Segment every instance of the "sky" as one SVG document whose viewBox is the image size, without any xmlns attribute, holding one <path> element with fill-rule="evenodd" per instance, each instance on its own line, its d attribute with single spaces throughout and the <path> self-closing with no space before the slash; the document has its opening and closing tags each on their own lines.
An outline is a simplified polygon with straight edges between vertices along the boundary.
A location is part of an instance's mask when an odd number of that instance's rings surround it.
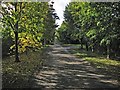
<svg viewBox="0 0 120 90">
<path fill-rule="evenodd" d="M 65 7 L 68 3 L 69 5 L 70 0 L 51 0 L 55 2 L 54 3 L 53 7 L 55 10 L 60 19 L 61 20 L 58 20 L 55 22 L 59 24 L 57 25 L 61 25 L 64 19 L 63 12 L 64 14 Z"/>
</svg>

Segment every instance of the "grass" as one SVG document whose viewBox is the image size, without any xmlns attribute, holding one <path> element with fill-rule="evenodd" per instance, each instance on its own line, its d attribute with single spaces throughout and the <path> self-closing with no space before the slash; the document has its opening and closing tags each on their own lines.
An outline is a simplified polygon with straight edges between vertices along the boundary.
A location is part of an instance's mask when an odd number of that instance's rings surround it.
<svg viewBox="0 0 120 90">
<path fill-rule="evenodd" d="M 91 57 L 93 58 L 89 57 L 85 57 L 87 58 L 83 58 L 86 60 L 97 63 L 108 65 L 116 66 L 120 66 L 120 62 L 118 61 L 113 60 L 104 58 L 97 58 Z"/>
<path fill-rule="evenodd" d="M 111 66 L 115 66 L 119 67 L 120 65 L 120 61 L 109 59 L 106 58 L 106 56 L 91 52 L 91 51 L 82 50 L 80 49 L 80 45 L 78 44 L 64 44 L 66 45 L 62 45 L 66 47 L 67 46 L 73 47 L 75 48 L 71 48 L 69 51 L 70 53 L 77 56 L 78 57 L 93 63 L 96 64 L 101 64 Z"/>
<path fill-rule="evenodd" d="M 20 58 L 21 62 L 17 63 L 14 62 L 14 56 L 8 57 L 3 59 L 2 64 L 2 68 L 3 74 L 2 78 L 3 80 L 2 85 L 3 83 L 3 88 L 22 88 L 29 87 L 31 83 L 30 84 L 30 80 L 32 76 L 35 72 L 37 72 L 41 69 L 42 65 L 42 60 L 43 62 L 42 58 L 43 54 L 42 52 L 45 50 L 41 49 L 43 50 L 33 51 L 29 51 L 27 55 L 25 54 L 27 53 L 20 54 Z"/>
<path fill-rule="evenodd" d="M 85 60 L 91 63 L 91 65 L 98 69 L 101 69 L 101 73 L 107 72 L 108 73 L 111 75 L 116 76 L 114 77 L 118 78 L 119 82 L 120 80 L 118 77 L 119 74 L 120 76 L 120 61 L 117 60 L 107 59 L 106 56 L 95 53 L 90 52 L 92 51 L 81 50 L 80 48 L 76 47 L 76 46 L 75 44 L 74 48 L 69 49 L 68 51 L 72 54 L 76 56 L 81 59 Z M 71 45 L 72 47 L 74 46 L 72 45 Z"/>
<path fill-rule="evenodd" d="M 94 53 L 90 51 L 81 50 L 75 49 L 74 50 L 70 50 L 71 53 L 79 57 L 80 58 L 81 58 L 90 62 L 95 63 L 107 65 L 116 66 L 120 66 L 120 61 L 118 61 L 110 59 L 105 58 L 105 56 Z"/>
</svg>

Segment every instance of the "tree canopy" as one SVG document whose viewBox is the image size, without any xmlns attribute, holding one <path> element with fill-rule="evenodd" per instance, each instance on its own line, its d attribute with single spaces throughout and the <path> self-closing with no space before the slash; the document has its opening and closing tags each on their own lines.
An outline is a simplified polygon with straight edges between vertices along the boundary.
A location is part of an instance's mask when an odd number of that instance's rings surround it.
<svg viewBox="0 0 120 90">
<path fill-rule="evenodd" d="M 1 23 L 2 21 L 3 26 L 1 31 L 3 39 L 3 52 L 4 52 L 3 56 L 7 54 L 9 54 L 14 53 L 16 57 L 15 61 L 18 62 L 19 62 L 19 58 L 18 53 L 26 52 L 27 48 L 41 48 L 43 44 L 45 44 L 44 45 L 53 43 L 54 39 L 54 34 L 57 24 L 56 26 L 55 20 L 59 18 L 55 12 L 55 8 L 54 10 L 53 5 L 55 3 L 48 4 L 48 2 L 12 2 L 1 2 L 1 8 L 2 8 L 0 12 L 2 16 L 1 19 Z M 8 43 L 10 44 L 7 44 Z"/>
<path fill-rule="evenodd" d="M 82 49 L 84 44 L 85 45 L 87 50 L 89 49 L 93 51 L 97 51 L 104 54 L 107 54 L 107 58 L 109 58 L 110 55 L 115 56 L 117 56 L 120 50 L 120 29 L 119 31 L 120 25 L 119 26 L 120 16 L 120 11 L 119 13 L 120 7 L 120 3 L 118 2 L 101 2 L 103 3 L 97 2 L 71 2 L 70 4 L 66 6 L 64 13 L 65 20 L 61 26 L 58 30 L 59 36 L 60 41 L 62 41 L 65 43 L 73 43 L 78 42 L 76 43 L 81 43 L 81 47 Z"/>
</svg>

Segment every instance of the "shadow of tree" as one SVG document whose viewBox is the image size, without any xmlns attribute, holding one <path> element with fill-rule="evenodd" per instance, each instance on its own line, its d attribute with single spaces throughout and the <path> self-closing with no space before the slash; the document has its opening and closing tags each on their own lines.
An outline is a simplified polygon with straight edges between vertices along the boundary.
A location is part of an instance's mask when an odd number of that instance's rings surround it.
<svg viewBox="0 0 120 90">
<path fill-rule="evenodd" d="M 118 89 L 120 86 L 118 80 L 118 75 L 114 76 L 110 74 L 109 75 L 109 71 L 105 71 L 104 69 L 99 69 L 93 66 L 92 65 L 92 64 L 86 61 L 79 59 L 78 59 L 64 51 L 64 47 L 62 50 L 62 48 L 57 46 L 58 47 L 52 47 L 46 56 L 46 61 L 44 62 L 42 70 L 38 73 L 36 73 L 34 78 L 32 78 L 32 81 L 35 82 L 35 86 L 33 83 L 33 87 L 39 88 L 39 86 L 43 86 L 45 90 L 45 88 L 60 89 L 76 89 L 95 88 L 101 88 L 106 90 L 111 88 Z"/>
<path fill-rule="evenodd" d="M 95 89 L 108 90 L 111 88 L 115 89 L 119 89 L 120 86 L 118 81 L 118 77 L 120 77 L 115 73 L 117 72 L 110 72 L 103 68 L 96 68 L 93 64 L 81 59 L 77 58 L 70 54 L 63 48 L 59 46 L 55 47 L 56 46 L 51 46 L 51 47 L 46 49 L 44 53 L 43 51 L 41 58 L 44 60 L 42 69 L 41 66 L 37 65 L 33 72 L 33 74 L 28 76 L 29 77 L 20 77 L 13 73 L 12 74 L 8 73 L 4 73 L 2 78 L 6 78 L 7 76 L 7 79 L 3 79 L 3 83 L 4 87 L 3 90 L 7 90 L 11 89 L 12 90 L 21 88 L 22 90 L 27 89 L 37 89 L 41 90 L 48 89 L 56 89 L 60 90 L 67 89 L 86 89 Z M 15 79 L 16 78 L 18 79 Z"/>
<path fill-rule="evenodd" d="M 3 62 L 2 69 L 3 69 L 2 76 L 2 90 L 12 90 L 16 89 L 14 90 L 19 89 L 23 90 L 26 89 L 31 88 L 31 85 L 35 83 L 30 81 L 32 80 L 30 79 L 34 78 L 34 73 L 39 71 L 40 69 L 41 71 L 42 63 L 42 59 L 43 57 L 41 56 L 44 56 L 44 51 L 45 51 L 43 48 L 42 50 L 34 52 L 29 52 L 28 55 L 24 54 L 20 54 L 20 56 L 21 62 L 19 63 L 15 63 L 13 58 L 15 57 L 7 57 L 6 60 L 3 61 L 2 64 Z M 39 85 L 39 89 L 43 87 L 42 86 L 40 87 Z"/>
</svg>

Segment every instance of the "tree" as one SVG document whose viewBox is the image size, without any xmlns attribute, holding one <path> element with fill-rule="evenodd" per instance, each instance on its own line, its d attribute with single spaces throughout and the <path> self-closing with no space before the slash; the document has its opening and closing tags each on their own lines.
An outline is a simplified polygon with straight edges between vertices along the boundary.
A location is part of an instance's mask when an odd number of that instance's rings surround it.
<svg viewBox="0 0 120 90">
<path fill-rule="evenodd" d="M 2 7 L 2 11 L 1 12 L 3 16 L 3 18 L 2 22 L 3 22 L 10 26 L 12 29 L 14 33 L 15 37 L 15 62 L 20 62 L 18 55 L 18 26 L 19 28 L 18 24 L 20 20 L 20 19 L 22 16 L 21 17 L 22 11 L 23 7 L 24 9 L 24 5 L 21 1 L 21 3 L 13 2 L 15 3 L 3 3 L 5 4 L 2 3 L 0 4 L 6 7 Z"/>
<path fill-rule="evenodd" d="M 56 26 L 55 23 L 55 19 L 57 19 L 58 18 L 56 14 L 51 10 L 54 8 L 50 8 L 48 4 L 48 2 L 38 2 L 32 3 L 26 2 L 28 3 L 22 2 L 16 2 L 8 3 L 1 2 L 2 8 L 1 15 L 2 13 L 2 23 L 4 24 L 5 28 L 6 29 L 9 27 L 8 31 L 10 31 L 9 33 L 11 37 L 15 39 L 15 45 L 13 45 L 9 48 L 12 49 L 16 48 L 15 49 L 15 62 L 19 62 L 20 61 L 18 55 L 18 53 L 21 53 L 27 51 L 27 48 L 37 48 L 41 47 L 42 44 L 40 43 L 43 41 L 41 41 L 43 37 L 47 37 L 47 35 L 49 39 L 50 38 L 49 42 L 53 37 L 54 35 L 48 32 L 50 32 L 54 33 L 54 31 Z M 7 32 L 5 38 L 8 35 Z M 49 25 L 50 25 L 50 27 L 46 27 Z M 47 19 L 47 23 L 46 21 Z"/>
<path fill-rule="evenodd" d="M 69 38 L 69 40 L 79 40 L 79 43 L 81 43 L 81 47 L 82 49 L 84 44 L 86 46 L 86 50 L 91 49 L 92 51 L 96 51 L 103 54 L 107 54 L 107 58 L 110 58 L 111 54 L 111 53 L 116 54 L 112 56 L 117 56 L 120 48 L 119 49 L 120 43 L 120 34 L 119 29 L 118 29 L 120 25 L 118 24 L 119 20 L 119 2 L 106 2 L 102 3 L 98 2 L 90 2 L 92 3 L 86 2 L 71 2 L 66 8 L 64 13 L 65 19 L 65 23 L 67 23 L 66 28 L 66 30 L 62 30 L 63 26 L 64 25 L 61 25 L 60 33 L 66 31 L 66 34 Z M 61 40 L 63 37 L 62 35 Z M 115 44 L 117 45 L 114 45 Z"/>
<path fill-rule="evenodd" d="M 53 44 L 54 40 L 56 27 L 59 26 L 55 23 L 56 19 L 60 19 L 59 18 L 55 12 L 55 9 L 53 7 L 54 2 L 51 2 L 51 4 L 49 6 L 48 12 L 45 18 L 45 23 L 44 21 L 45 25 L 45 30 L 43 36 L 44 45 L 49 44 Z"/>
</svg>

